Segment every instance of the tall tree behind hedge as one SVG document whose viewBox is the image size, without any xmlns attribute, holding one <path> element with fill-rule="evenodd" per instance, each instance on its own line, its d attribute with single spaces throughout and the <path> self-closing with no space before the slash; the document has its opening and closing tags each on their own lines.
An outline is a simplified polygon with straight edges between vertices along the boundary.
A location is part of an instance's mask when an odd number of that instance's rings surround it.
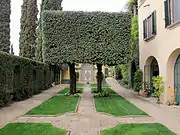
<svg viewBox="0 0 180 135">
<path fill-rule="evenodd" d="M 43 5 L 42 6 L 43 10 L 62 10 L 61 4 L 62 2 L 62 0 L 41 0 L 43 1 Z"/>
<path fill-rule="evenodd" d="M 11 6 L 11 1 L 9 0 L 0 0 L 0 51 L 9 52 L 10 48 L 10 22 Z"/>
<path fill-rule="evenodd" d="M 37 20 L 38 9 L 37 6 L 37 0 L 23 0 L 23 4 L 21 8 L 22 8 L 21 24 L 20 39 L 20 55 L 24 57 L 28 57 L 29 58 L 34 59 L 35 55 L 36 40 L 36 36 Z"/>
<path fill-rule="evenodd" d="M 37 41 L 35 53 L 36 60 L 43 62 L 41 61 L 43 61 L 42 54 L 42 41 L 43 43 L 42 36 L 42 27 L 41 29 L 42 25 L 41 26 L 42 23 L 41 18 L 42 20 L 42 15 L 41 15 L 43 10 L 44 2 L 46 0 L 42 0 L 41 5 L 40 13 L 40 17 L 38 22 L 37 35 Z"/>
<path fill-rule="evenodd" d="M 42 0 L 41 7 L 40 16 L 37 32 L 37 43 L 36 50 L 35 54 L 36 60 L 41 61 L 43 61 L 42 54 L 42 45 L 43 41 L 42 36 L 42 12 L 45 10 L 62 10 L 61 4 L 62 2 L 62 0 Z"/>
</svg>

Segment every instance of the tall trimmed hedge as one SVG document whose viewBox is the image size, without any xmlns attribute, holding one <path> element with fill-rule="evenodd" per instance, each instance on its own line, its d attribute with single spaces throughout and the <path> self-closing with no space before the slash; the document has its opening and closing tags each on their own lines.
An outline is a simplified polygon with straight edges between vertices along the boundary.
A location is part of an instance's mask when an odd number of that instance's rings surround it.
<svg viewBox="0 0 180 135">
<path fill-rule="evenodd" d="M 20 57 L 5 53 L 1 52 L 0 53 L 0 107 L 5 105 L 6 104 L 10 101 L 14 100 L 17 101 L 25 99 L 32 96 L 33 95 L 38 93 L 45 89 L 49 88 L 50 87 L 52 82 L 53 82 L 53 72 L 52 68 L 48 65 L 43 63 L 38 62 L 25 58 Z"/>
<path fill-rule="evenodd" d="M 121 63 L 126 63 L 130 56 L 130 47 L 131 25 L 131 16 L 127 13 L 117 13 L 95 12 L 79 12 L 63 11 L 65 12 L 59 11 L 44 11 L 43 14 L 43 58 L 45 62 L 51 64 L 72 63 L 76 62 L 81 63 L 91 63 L 106 64 L 113 65 Z"/>
<path fill-rule="evenodd" d="M 11 1 L 9 0 L 0 0 L 0 51 L 9 52 L 10 48 L 10 22 L 11 6 Z"/>
</svg>

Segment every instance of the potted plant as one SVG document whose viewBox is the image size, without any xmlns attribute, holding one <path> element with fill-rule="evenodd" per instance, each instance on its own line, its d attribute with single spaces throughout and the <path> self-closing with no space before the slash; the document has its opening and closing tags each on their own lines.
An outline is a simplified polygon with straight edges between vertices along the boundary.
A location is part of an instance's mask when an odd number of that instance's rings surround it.
<svg viewBox="0 0 180 135">
<path fill-rule="evenodd" d="M 146 90 L 140 90 L 139 93 L 140 96 L 144 97 L 148 97 L 148 91 Z"/>
<path fill-rule="evenodd" d="M 143 79 L 143 74 L 141 70 L 139 69 L 135 72 L 134 79 L 134 89 L 137 93 L 138 92 L 142 89 Z"/>
<path fill-rule="evenodd" d="M 139 95 L 145 97 L 149 97 L 150 94 L 148 93 L 150 93 L 149 90 L 150 92 L 149 87 L 149 83 L 147 82 L 143 82 L 144 88 L 145 89 L 142 89 L 139 91 Z"/>
<path fill-rule="evenodd" d="M 160 103 L 160 97 L 161 95 L 164 91 L 164 85 L 163 78 L 159 76 L 155 77 L 152 78 L 152 79 L 154 90 L 153 96 L 157 98 L 157 103 Z"/>
</svg>

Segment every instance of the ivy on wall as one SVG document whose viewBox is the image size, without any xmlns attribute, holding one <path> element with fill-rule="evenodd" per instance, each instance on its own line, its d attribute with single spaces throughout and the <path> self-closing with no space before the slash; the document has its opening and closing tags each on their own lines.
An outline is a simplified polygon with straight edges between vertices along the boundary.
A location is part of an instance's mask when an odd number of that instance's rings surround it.
<svg viewBox="0 0 180 135">
<path fill-rule="evenodd" d="M 139 66 L 139 39 L 138 24 L 138 16 L 133 16 L 132 20 L 131 35 L 131 52 L 132 62 L 134 59 L 137 69 Z"/>
<path fill-rule="evenodd" d="M 0 0 L 0 51 L 9 52 L 10 48 L 10 22 L 11 6 L 11 1 L 9 0 Z"/>
<path fill-rule="evenodd" d="M 116 13 L 94 12 L 71 12 L 65 11 L 67 12 L 57 11 L 44 11 L 43 14 L 43 58 L 46 63 L 52 64 L 71 63 L 75 62 L 80 63 L 91 63 L 106 64 L 113 65 L 121 63 L 125 63 L 129 60 L 130 56 L 130 48 L 131 26 L 131 16 L 127 13 Z"/>
<path fill-rule="evenodd" d="M 138 24 L 138 20 L 137 9 L 135 12 L 135 8 L 137 8 L 137 1 L 138 0 L 129 0 L 128 4 L 127 2 L 128 10 L 128 11 L 131 15 L 132 20 L 131 25 L 131 30 L 130 47 L 130 57 L 129 61 L 122 66 L 123 65 L 119 65 L 120 68 L 117 67 L 119 66 L 116 66 L 117 72 L 121 72 L 121 74 L 127 73 L 126 74 L 126 76 L 123 76 L 122 81 L 125 84 L 129 86 L 127 87 L 134 88 L 134 79 L 135 73 L 139 68 L 139 37 Z M 127 67 L 128 68 L 123 68 L 123 67 Z"/>
</svg>

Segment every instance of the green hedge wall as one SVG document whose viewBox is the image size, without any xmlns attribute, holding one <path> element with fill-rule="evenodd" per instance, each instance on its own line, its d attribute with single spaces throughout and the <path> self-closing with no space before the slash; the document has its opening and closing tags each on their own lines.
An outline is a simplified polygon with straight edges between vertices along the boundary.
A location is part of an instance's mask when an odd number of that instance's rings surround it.
<svg viewBox="0 0 180 135">
<path fill-rule="evenodd" d="M 9 0 L 0 0 L 0 51 L 9 52 L 10 48 L 10 22 L 11 6 L 11 1 Z"/>
<path fill-rule="evenodd" d="M 50 87 L 53 81 L 53 72 L 52 68 L 48 65 L 43 63 L 37 62 L 29 59 L 11 55 L 3 52 L 0 52 L 0 106 L 3 106 L 9 102 L 13 100 L 18 101 L 28 98 L 35 94 L 40 93 L 41 91 Z"/>
<path fill-rule="evenodd" d="M 44 61 L 52 65 L 71 62 L 84 63 L 93 63 L 113 65 L 120 63 L 126 63 L 130 56 L 130 52 L 131 16 L 127 13 L 116 13 L 94 12 L 82 12 L 60 11 L 44 11 L 43 14 L 43 57 Z"/>
</svg>

